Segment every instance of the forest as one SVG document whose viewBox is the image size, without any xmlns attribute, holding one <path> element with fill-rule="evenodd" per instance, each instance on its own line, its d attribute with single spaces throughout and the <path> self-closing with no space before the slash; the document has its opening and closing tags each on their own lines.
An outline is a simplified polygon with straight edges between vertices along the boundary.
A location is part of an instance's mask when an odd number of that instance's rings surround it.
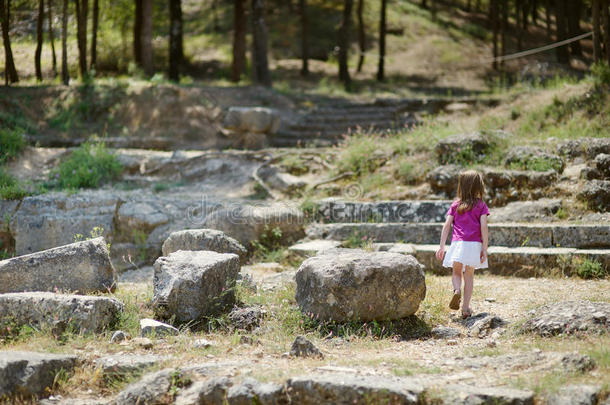
<svg viewBox="0 0 610 405">
<path fill-rule="evenodd" d="M 392 56 L 386 45 L 388 35 L 413 35 L 412 41 L 418 41 L 418 35 L 392 23 L 388 16 L 411 12 L 414 5 L 434 16 L 442 10 L 449 18 L 442 23 L 452 24 L 452 16 L 468 16 L 467 27 L 462 21 L 456 23 L 487 43 L 491 52 L 483 49 L 479 59 L 495 71 L 509 70 L 503 65 L 510 59 L 538 52 L 536 48 L 551 44 L 561 45 L 544 50 L 558 63 L 568 65 L 573 57 L 587 64 L 604 60 L 610 62 L 609 0 L 250 0 L 164 1 L 160 0 L 0 0 L 0 14 L 4 50 L 3 73 L 6 86 L 34 76 L 36 81 L 60 80 L 66 85 L 73 79 L 89 80 L 96 77 L 126 74 L 152 78 L 156 74 L 175 82 L 188 75 L 204 79 L 211 69 L 197 62 L 198 53 L 211 49 L 222 50 L 223 69 L 212 69 L 214 77 L 237 82 L 245 80 L 271 87 L 274 74 L 270 61 L 282 58 L 300 60 L 299 74 L 304 77 L 309 75 L 311 60 L 336 61 L 338 78 L 349 91 L 354 72 L 361 72 L 365 58 L 375 63 L 374 78 L 381 83 L 386 78 L 386 59 Z M 17 60 L 13 54 L 20 49 L 28 55 Z M 213 40 L 200 41 L 201 37 L 211 33 Z M 42 69 L 47 62 L 50 68 Z"/>
</svg>

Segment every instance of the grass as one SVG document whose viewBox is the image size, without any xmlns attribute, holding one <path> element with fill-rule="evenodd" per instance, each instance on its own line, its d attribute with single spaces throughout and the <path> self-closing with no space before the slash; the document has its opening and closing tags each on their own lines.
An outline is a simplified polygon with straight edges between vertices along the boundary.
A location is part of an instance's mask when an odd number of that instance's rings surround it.
<svg viewBox="0 0 610 405">
<path fill-rule="evenodd" d="M 31 193 L 22 186 L 17 179 L 16 179 L 1 167 L 0 168 L 0 198 L 6 200 L 11 200 L 20 199 L 30 194 Z"/>
<path fill-rule="evenodd" d="M 27 143 L 23 134 L 23 130 L 19 128 L 12 129 L 4 128 L 0 130 L 0 165 L 10 160 L 15 159 L 26 146 Z"/>
</svg>

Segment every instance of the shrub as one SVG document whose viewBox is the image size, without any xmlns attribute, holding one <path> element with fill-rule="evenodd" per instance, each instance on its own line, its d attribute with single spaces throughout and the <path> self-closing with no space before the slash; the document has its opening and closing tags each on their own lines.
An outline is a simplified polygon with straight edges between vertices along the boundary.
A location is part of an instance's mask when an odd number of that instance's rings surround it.
<svg viewBox="0 0 610 405">
<path fill-rule="evenodd" d="M 375 158 L 379 147 L 375 136 L 364 134 L 356 134 L 346 140 L 342 150 L 338 157 L 337 166 L 340 172 L 346 172 L 351 171 L 357 174 L 362 174 L 374 171 L 378 166 L 378 159 Z"/>
<path fill-rule="evenodd" d="M 0 168 L 0 198 L 2 199 L 9 200 L 20 199 L 30 194 L 29 192 L 23 188 L 15 178 L 5 171 Z"/>
<path fill-rule="evenodd" d="M 6 128 L 4 129 L 0 129 L 0 164 L 5 162 L 18 156 L 19 153 L 24 149 L 26 145 L 26 141 L 21 130 L 19 128 L 11 129 Z"/>
<path fill-rule="evenodd" d="M 607 63 L 603 62 L 599 62 L 591 66 L 591 72 L 595 85 L 600 86 L 610 86 L 610 67 Z"/>
<path fill-rule="evenodd" d="M 51 174 L 51 180 L 56 182 L 57 186 L 64 189 L 89 188 L 96 188 L 106 182 L 117 179 L 121 175 L 122 167 L 114 155 L 108 152 L 104 143 L 91 143 L 87 142 L 82 145 L 71 154 L 69 158 L 60 164 L 59 169 Z"/>
<path fill-rule="evenodd" d="M 607 276 L 606 270 L 603 267 L 602 263 L 595 260 L 592 260 L 585 258 L 584 259 L 575 257 L 573 260 L 573 264 L 575 268 L 576 272 L 578 276 L 584 279 L 592 279 L 603 278 Z"/>
</svg>

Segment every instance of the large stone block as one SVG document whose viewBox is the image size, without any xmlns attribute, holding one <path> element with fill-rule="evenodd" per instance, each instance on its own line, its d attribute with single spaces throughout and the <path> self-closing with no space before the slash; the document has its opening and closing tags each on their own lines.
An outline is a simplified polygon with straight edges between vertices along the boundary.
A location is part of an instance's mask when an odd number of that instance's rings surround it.
<svg viewBox="0 0 610 405">
<path fill-rule="evenodd" d="M 350 251 L 346 250 L 328 251 L 304 261 L 296 274 L 296 299 L 303 313 L 321 320 L 343 322 L 354 320 L 370 321 L 375 320 L 391 320 L 404 318 L 415 313 L 425 296 L 426 288 L 422 267 L 414 257 L 397 253 L 379 252 Z"/>
<path fill-rule="evenodd" d="M 28 396 L 47 395 L 47 389 L 53 386 L 56 374 L 61 371 L 68 372 L 72 371 L 76 363 L 76 356 L 70 355 L 49 354 L 32 352 L 12 351 L 0 351 L 0 399 L 15 395 Z"/>
<path fill-rule="evenodd" d="M 58 294 L 47 292 L 26 292 L 16 293 L 0 294 L 0 323 L 4 322 L 18 327 L 28 325 L 39 328 L 43 326 L 50 326 L 57 322 L 62 322 L 80 332 L 91 332 L 98 333 L 111 328 L 119 320 L 119 316 L 123 309 L 123 304 L 114 298 L 99 296 L 90 296 Z"/>
<path fill-rule="evenodd" d="M 172 253 L 179 250 L 194 251 L 212 251 L 220 253 L 230 253 L 237 254 L 240 258 L 241 263 L 244 263 L 247 255 L 246 249 L 236 240 L 226 235 L 221 231 L 210 229 L 195 229 L 191 230 L 184 230 L 171 233 L 169 237 L 164 242 L 162 248 L 163 255 L 167 256 Z"/>
<path fill-rule="evenodd" d="M 114 289 L 116 282 L 115 271 L 110 261 L 107 245 L 103 237 L 79 242 L 1 261 L 0 262 L 0 293 L 30 291 L 68 291 L 84 293 L 93 292 L 106 292 Z"/>
<path fill-rule="evenodd" d="M 280 126 L 281 120 L 279 113 L 272 109 L 261 107 L 230 107 L 223 120 L 223 126 L 228 129 L 238 131 L 244 132 L 263 133 L 272 134 L 276 133 Z"/>
<path fill-rule="evenodd" d="M 234 287 L 240 268 L 239 258 L 236 254 L 219 253 L 208 251 L 177 251 L 166 257 L 161 257 L 154 263 L 154 294 L 153 298 L 155 313 L 162 319 L 172 319 L 177 323 L 195 323 L 207 317 L 217 315 L 231 308 L 235 302 L 235 294 Z"/>
</svg>

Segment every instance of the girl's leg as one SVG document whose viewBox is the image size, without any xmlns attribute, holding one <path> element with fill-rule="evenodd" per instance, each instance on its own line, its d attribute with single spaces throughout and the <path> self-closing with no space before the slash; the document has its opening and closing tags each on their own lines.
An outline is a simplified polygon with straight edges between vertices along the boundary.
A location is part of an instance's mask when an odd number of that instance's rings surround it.
<svg viewBox="0 0 610 405">
<path fill-rule="evenodd" d="M 469 306 L 473 291 L 474 271 L 474 267 L 466 266 L 464 274 L 464 299 L 462 309 L 463 312 L 467 312 L 471 309 Z M 454 273 L 455 275 L 455 270 Z"/>
<path fill-rule="evenodd" d="M 454 290 L 454 292 L 461 292 L 462 276 L 462 264 L 458 262 L 453 262 L 453 267 L 452 282 Z"/>
</svg>

